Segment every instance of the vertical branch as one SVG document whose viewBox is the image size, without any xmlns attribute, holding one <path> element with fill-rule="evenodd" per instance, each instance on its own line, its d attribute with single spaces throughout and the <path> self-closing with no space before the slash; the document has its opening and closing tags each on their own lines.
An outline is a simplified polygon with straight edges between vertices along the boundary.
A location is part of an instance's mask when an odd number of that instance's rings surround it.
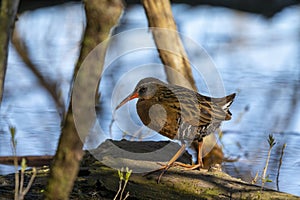
<svg viewBox="0 0 300 200">
<path fill-rule="evenodd" d="M 1 1 L 0 22 L 0 103 L 1 105 L 3 95 L 4 85 L 5 75 L 7 66 L 8 46 L 9 39 L 11 36 L 15 19 L 16 19 L 16 15 L 19 3 L 19 0 L 3 0 Z"/>
<path fill-rule="evenodd" d="M 161 0 L 157 1 L 149 0 L 143 0 L 142 2 L 148 19 L 149 27 L 160 28 L 158 29 L 152 29 L 153 36 L 161 59 L 165 67 L 167 78 L 170 83 L 179 85 L 187 87 L 184 80 L 178 78 L 178 74 L 182 75 L 189 83 L 193 90 L 197 91 L 193 77 L 191 67 L 188 58 L 181 40 L 177 31 L 177 27 L 173 17 L 171 6 L 169 0 Z M 172 49 L 172 52 L 164 50 L 165 49 Z"/>
<path fill-rule="evenodd" d="M 282 147 L 280 157 L 278 169 L 276 179 L 276 183 L 277 189 L 279 192 L 279 179 L 280 171 L 282 164 L 283 157 L 284 151 L 286 147 L 286 143 L 284 143 Z"/>
<path fill-rule="evenodd" d="M 82 151 L 83 144 L 78 134 L 74 121 L 72 104 L 70 103 L 62 129 L 62 131 L 53 164 L 51 167 L 51 171 L 48 183 L 46 195 L 46 199 L 67 199 L 71 191 L 79 169 L 80 161 L 83 155 L 83 149 Z M 78 61 L 74 71 L 73 82 L 78 73 L 79 67 L 86 57 L 96 46 L 109 37 L 111 28 L 116 25 L 123 9 L 122 1 L 118 0 L 90 0 L 85 2 L 85 8 L 87 24 Z M 91 71 L 97 71 L 94 67 L 99 67 L 99 63 L 104 63 L 100 59 L 98 64 L 92 64 L 90 67 Z M 89 88 L 84 88 L 86 89 L 81 91 L 83 92 L 82 96 L 85 96 L 85 90 L 89 90 Z M 88 81 L 90 77 L 86 76 L 83 79 Z M 80 103 L 84 105 L 84 102 Z M 99 58 L 103 59 L 103 57 Z"/>
</svg>

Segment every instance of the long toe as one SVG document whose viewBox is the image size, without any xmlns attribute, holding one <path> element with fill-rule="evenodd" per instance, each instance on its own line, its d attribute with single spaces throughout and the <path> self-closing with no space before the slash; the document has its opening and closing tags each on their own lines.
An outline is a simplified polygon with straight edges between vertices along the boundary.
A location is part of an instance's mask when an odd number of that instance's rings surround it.
<svg viewBox="0 0 300 200">
<path fill-rule="evenodd" d="M 173 164 L 171 165 L 164 165 L 158 169 L 151 171 L 143 175 L 143 176 L 147 176 L 159 171 L 162 171 L 158 177 L 157 182 L 158 183 L 159 183 L 162 177 L 167 171 L 169 168 L 173 166 Z"/>
<path fill-rule="evenodd" d="M 164 171 L 163 169 L 161 173 L 158 177 L 157 182 L 159 184 L 162 177 L 165 173 L 167 170 L 168 169 L 164 169 Z"/>
<path fill-rule="evenodd" d="M 191 165 L 182 163 L 180 162 L 175 162 L 175 166 L 178 166 L 183 167 L 183 170 L 191 170 L 198 169 L 200 170 L 203 166 L 203 164 L 201 163 Z"/>
<path fill-rule="evenodd" d="M 159 171 L 162 171 L 163 169 L 164 172 L 168 170 L 171 166 L 167 165 L 162 165 L 161 163 L 157 163 L 163 166 L 155 170 L 149 172 L 143 175 L 144 176 L 150 175 Z"/>
</svg>

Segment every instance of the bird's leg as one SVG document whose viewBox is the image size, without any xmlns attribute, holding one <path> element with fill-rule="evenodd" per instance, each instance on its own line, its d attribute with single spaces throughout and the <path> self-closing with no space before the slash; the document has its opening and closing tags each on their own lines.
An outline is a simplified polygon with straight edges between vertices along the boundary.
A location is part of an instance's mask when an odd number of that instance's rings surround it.
<svg viewBox="0 0 300 200">
<path fill-rule="evenodd" d="M 145 175 L 145 176 L 151 174 L 155 172 L 159 171 L 163 170 L 162 171 L 158 178 L 157 183 L 159 183 L 161 178 L 163 175 L 175 162 L 184 152 L 186 148 L 186 144 L 182 144 L 181 148 L 177 151 L 177 152 L 170 160 L 166 165 L 164 165 L 160 168 L 156 170 L 150 172 L 146 174 Z"/>
<path fill-rule="evenodd" d="M 203 140 L 199 140 L 201 141 L 198 141 L 197 154 L 197 164 L 190 165 L 178 162 L 174 163 L 178 166 L 182 166 L 181 167 L 185 168 L 185 170 L 193 170 L 198 168 L 199 170 L 203 167 L 202 156 L 202 150 Z"/>
<path fill-rule="evenodd" d="M 201 138 L 201 141 L 198 141 L 198 157 L 197 158 L 199 171 L 203 166 L 202 157 L 202 151 L 203 141 Z"/>
</svg>

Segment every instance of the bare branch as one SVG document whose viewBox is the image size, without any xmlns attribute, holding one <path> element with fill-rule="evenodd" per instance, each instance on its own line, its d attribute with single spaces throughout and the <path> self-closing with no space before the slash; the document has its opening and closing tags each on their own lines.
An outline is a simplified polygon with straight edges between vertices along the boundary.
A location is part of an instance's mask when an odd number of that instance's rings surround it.
<svg viewBox="0 0 300 200">
<path fill-rule="evenodd" d="M 197 92 L 197 89 L 193 77 L 190 64 L 186 53 L 178 33 L 176 24 L 173 17 L 170 1 L 166 0 L 162 1 L 144 0 L 142 1 L 148 20 L 149 26 L 150 28 L 154 27 L 156 29 L 151 29 L 153 34 L 154 38 L 160 57 L 162 61 L 165 66 L 165 70 L 167 75 L 168 82 L 173 84 L 180 85 L 185 87 L 189 87 Z M 180 79 L 179 74 L 183 76 L 186 80 Z M 189 84 L 185 83 L 187 79 Z M 169 52 L 171 48 L 172 52 Z"/>
<path fill-rule="evenodd" d="M 19 4 L 19 0 L 3 0 L 1 1 L 0 20 L 0 104 L 1 104 L 3 93 L 5 76 L 6 72 L 7 65 L 8 45 L 9 39 L 13 30 L 15 18 L 16 18 L 17 9 Z"/>
<path fill-rule="evenodd" d="M 62 117 L 64 116 L 65 111 L 65 107 L 62 99 L 59 95 L 57 91 L 58 91 L 58 87 L 56 83 L 48 79 L 41 74 L 35 65 L 34 65 L 29 57 L 28 52 L 24 43 L 20 37 L 19 36 L 17 30 L 15 30 L 13 34 L 12 42 L 16 50 L 25 64 L 35 76 L 38 80 L 41 86 L 45 88 L 46 90 L 50 95 L 52 99 L 55 103 L 58 110 Z"/>
</svg>

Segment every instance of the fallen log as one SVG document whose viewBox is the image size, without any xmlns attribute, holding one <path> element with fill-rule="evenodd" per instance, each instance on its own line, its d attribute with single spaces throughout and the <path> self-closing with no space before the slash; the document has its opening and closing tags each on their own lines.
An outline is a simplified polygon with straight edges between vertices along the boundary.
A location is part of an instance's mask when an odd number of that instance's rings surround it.
<svg viewBox="0 0 300 200">
<path fill-rule="evenodd" d="M 147 176 L 143 173 L 133 173 L 130 177 L 123 196 L 129 191 L 129 199 L 225 199 L 300 199 L 300 197 L 265 188 L 262 191 L 260 186 L 254 185 L 232 177 L 218 169 L 209 169 L 186 171 L 179 167 L 173 167 L 162 177 L 161 181 L 158 185 L 156 180 L 159 173 L 155 173 Z M 123 158 L 121 154 L 109 154 L 116 146 L 126 151 L 145 153 L 155 150 L 165 148 L 166 145 L 170 145 L 170 149 L 175 148 L 179 144 L 164 142 L 144 142 L 114 141 L 109 140 L 101 144 L 97 149 L 90 152 L 86 151 L 80 170 L 70 197 L 70 199 L 113 199 L 118 190 L 120 180 L 117 169 L 106 166 L 103 162 L 110 165 L 122 163 L 124 167 L 135 168 L 146 171 L 151 169 L 161 167 L 156 161 L 164 162 L 163 156 L 155 161 L 148 159 L 141 160 L 133 157 L 129 158 Z M 25 198 L 29 199 L 43 199 L 43 192 L 45 188 L 49 171 L 49 167 L 45 167 L 38 171 L 37 177 L 30 191 Z M 12 198 L 14 187 L 14 175 L 0 176 L 0 193 L 3 198 Z M 190 156 L 186 154 L 181 158 L 181 162 L 186 162 L 190 160 Z M 29 180 L 31 174 L 30 169 L 26 174 L 25 180 Z M 101 152 L 101 157 L 97 154 Z M 94 159 L 95 155 L 99 159 Z"/>
<path fill-rule="evenodd" d="M 27 155 L 25 156 L 0 156 L 0 164 L 9 165 L 14 165 L 14 160 L 17 159 L 18 163 L 18 165 L 21 165 L 21 162 L 23 158 L 26 160 L 26 165 L 30 167 L 41 167 L 46 165 L 50 165 L 51 161 L 53 160 L 53 156 L 52 155 L 34 156 Z"/>
</svg>

